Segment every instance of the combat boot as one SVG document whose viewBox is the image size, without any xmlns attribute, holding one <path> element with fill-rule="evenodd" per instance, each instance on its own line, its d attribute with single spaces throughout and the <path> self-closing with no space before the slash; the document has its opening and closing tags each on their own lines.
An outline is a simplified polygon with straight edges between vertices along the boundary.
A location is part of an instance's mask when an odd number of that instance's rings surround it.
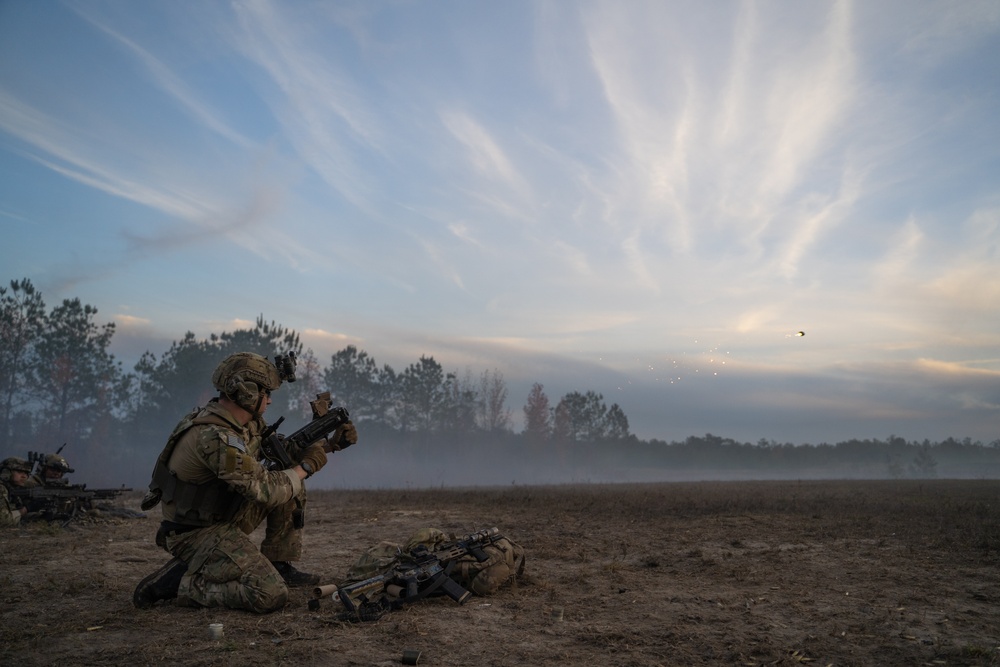
<svg viewBox="0 0 1000 667">
<path fill-rule="evenodd" d="M 133 594 L 133 605 L 140 609 L 149 609 L 159 600 L 173 599 L 177 597 L 181 580 L 187 570 L 187 564 L 178 558 L 174 558 L 156 571 L 144 578 L 138 585 Z"/>
<path fill-rule="evenodd" d="M 321 579 L 318 575 L 311 574 L 300 571 L 293 567 L 291 563 L 287 561 L 272 561 L 272 564 L 281 576 L 288 587 L 316 586 Z"/>
</svg>

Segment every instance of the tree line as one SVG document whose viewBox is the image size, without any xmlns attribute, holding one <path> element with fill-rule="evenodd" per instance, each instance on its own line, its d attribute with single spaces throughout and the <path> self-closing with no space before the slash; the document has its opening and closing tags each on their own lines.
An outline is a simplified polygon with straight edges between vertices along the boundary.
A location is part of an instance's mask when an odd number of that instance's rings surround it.
<svg viewBox="0 0 1000 667">
<path fill-rule="evenodd" d="M 642 441 L 630 432 L 628 417 L 618 404 L 606 405 L 602 395 L 592 390 L 570 392 L 551 402 L 541 383 L 534 383 L 522 408 L 521 430 L 516 432 L 505 379 L 499 370 L 448 372 L 431 356 L 423 356 L 400 371 L 379 363 L 368 353 L 350 344 L 323 361 L 302 345 L 298 333 L 259 315 L 253 327 L 198 338 L 190 331 L 159 355 L 147 350 L 129 371 L 109 352 L 116 324 L 98 322 L 96 308 L 74 297 L 50 309 L 27 277 L 0 288 L 0 439 L 4 456 L 25 456 L 28 450 L 49 452 L 66 443 L 68 457 L 112 464 L 130 459 L 143 475 L 179 418 L 216 394 L 209 379 L 218 363 L 230 354 L 247 350 L 270 357 L 290 351 L 298 356 L 297 380 L 275 393 L 268 417 L 287 415 L 289 432 L 310 419 L 309 401 L 322 391 L 331 391 L 335 404 L 347 407 L 366 441 L 385 444 L 383 453 L 398 462 L 409 456 L 412 466 L 423 466 L 421 453 L 433 452 L 437 461 L 489 462 L 497 450 L 494 470 L 525 479 L 540 479 L 530 468 L 550 465 L 566 473 L 550 481 L 602 480 L 615 471 L 625 477 L 674 471 L 710 470 L 753 473 L 776 470 L 887 477 L 930 477 L 960 469 L 1000 476 L 1000 442 L 945 441 L 916 443 L 897 438 L 804 446 L 771 442 L 741 443 L 709 434 L 678 442 Z"/>
<path fill-rule="evenodd" d="M 117 326 L 97 321 L 98 310 L 74 297 L 48 310 L 41 294 L 26 277 L 0 289 L 0 436 L 7 450 L 29 447 L 52 448 L 54 443 L 77 443 L 76 449 L 128 449 L 132 443 L 161 442 L 183 414 L 216 394 L 209 381 L 217 364 L 229 354 L 249 350 L 273 359 L 277 353 L 294 352 L 298 360 L 297 379 L 276 392 L 269 413 L 290 414 L 304 422 L 310 416 L 309 401 L 322 391 L 331 391 L 336 403 L 349 408 L 356 425 L 380 433 L 464 436 L 488 434 L 514 436 L 514 428 L 505 379 L 498 370 L 484 371 L 480 374 L 448 372 L 431 356 L 423 356 L 399 372 L 352 345 L 337 351 L 324 366 L 311 349 L 304 349 L 298 333 L 259 316 L 254 327 L 198 338 L 190 331 L 159 356 L 147 350 L 131 370 L 126 370 L 109 350 Z M 532 441 L 622 440 L 631 438 L 627 416 L 618 404 L 607 405 L 595 391 L 569 392 L 551 407 L 541 384 L 535 384 L 524 410 L 526 426 L 520 435 Z"/>
</svg>

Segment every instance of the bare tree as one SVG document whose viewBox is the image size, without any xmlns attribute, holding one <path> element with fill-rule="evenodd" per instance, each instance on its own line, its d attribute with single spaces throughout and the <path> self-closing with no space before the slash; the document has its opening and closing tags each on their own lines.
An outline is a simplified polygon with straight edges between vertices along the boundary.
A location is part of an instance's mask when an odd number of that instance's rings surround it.
<svg viewBox="0 0 1000 667">
<path fill-rule="evenodd" d="M 309 349 L 297 356 L 296 381 L 285 385 L 284 393 L 290 412 L 305 418 L 311 418 L 312 414 L 310 402 L 314 400 L 318 394 L 324 391 L 323 382 L 323 373 L 319 362 L 312 349 Z"/>
<path fill-rule="evenodd" d="M 528 439 L 534 442 L 542 442 L 550 438 L 553 433 L 552 417 L 548 398 L 543 389 L 543 384 L 534 383 L 528 396 L 527 401 L 523 408 L 525 424 L 522 434 Z"/>
<path fill-rule="evenodd" d="M 471 372 L 467 369 L 464 376 L 460 377 L 454 373 L 447 374 L 443 388 L 444 394 L 438 428 L 455 433 L 470 433 L 474 431 L 477 425 L 477 415 L 481 403 L 481 399 L 472 380 Z"/>
<path fill-rule="evenodd" d="M 481 374 L 479 384 L 479 426 L 482 430 L 492 433 L 507 432 L 511 431 L 511 411 L 506 405 L 508 391 L 503 374 L 497 370 L 491 371 L 485 371 Z"/>
</svg>

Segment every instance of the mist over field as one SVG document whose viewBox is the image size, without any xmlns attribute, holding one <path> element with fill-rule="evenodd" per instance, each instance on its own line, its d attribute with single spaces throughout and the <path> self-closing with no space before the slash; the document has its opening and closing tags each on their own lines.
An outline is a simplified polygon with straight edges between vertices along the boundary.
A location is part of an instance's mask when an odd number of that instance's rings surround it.
<svg viewBox="0 0 1000 667">
<path fill-rule="evenodd" d="M 579 484 L 761 480 L 968 479 L 1000 479 L 1000 448 L 995 444 L 949 441 L 932 445 L 902 441 L 855 441 L 819 446 L 767 443 L 740 443 L 710 435 L 689 438 L 683 442 L 633 441 L 618 443 L 529 443 L 512 438 L 471 437 L 467 439 L 366 435 L 361 428 L 359 444 L 328 456 L 328 465 L 306 484 L 310 489 L 407 489 L 524 486 Z M 160 443 L 131 453 L 108 452 L 108 458 L 74 455 L 71 449 L 62 452 L 76 471 L 68 477 L 72 483 L 86 483 L 89 488 L 125 487 L 145 490 Z"/>
</svg>

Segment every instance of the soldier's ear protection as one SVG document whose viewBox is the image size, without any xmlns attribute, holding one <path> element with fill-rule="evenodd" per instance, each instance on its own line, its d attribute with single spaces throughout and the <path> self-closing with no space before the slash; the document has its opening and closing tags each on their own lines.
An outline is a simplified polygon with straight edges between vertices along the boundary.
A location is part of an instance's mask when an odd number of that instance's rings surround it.
<svg viewBox="0 0 1000 667">
<path fill-rule="evenodd" d="M 242 375 L 238 373 L 234 373 L 225 381 L 225 393 L 238 405 L 252 412 L 256 410 L 260 396 L 260 387 L 255 383 L 244 379 Z"/>
</svg>

